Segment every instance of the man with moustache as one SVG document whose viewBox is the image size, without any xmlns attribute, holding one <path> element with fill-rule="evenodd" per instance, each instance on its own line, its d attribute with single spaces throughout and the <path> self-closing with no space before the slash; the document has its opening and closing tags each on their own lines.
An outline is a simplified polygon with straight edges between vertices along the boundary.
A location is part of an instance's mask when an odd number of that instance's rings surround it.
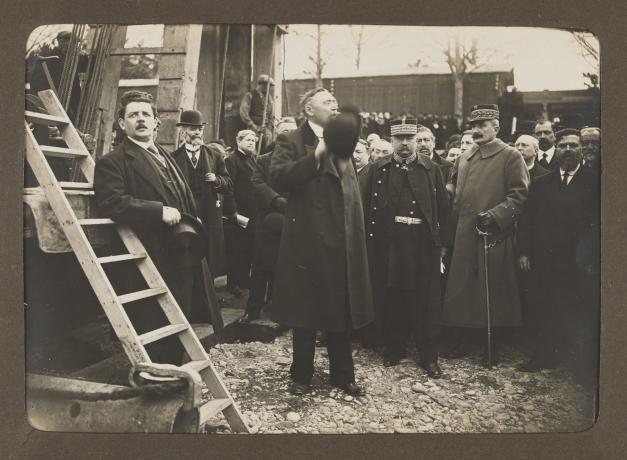
<svg viewBox="0 0 627 460">
<path fill-rule="evenodd" d="M 529 173 L 531 184 L 538 177 L 549 173 L 549 170 L 536 163 L 536 159 L 538 155 L 539 147 L 539 142 L 535 137 L 524 134 L 517 138 L 514 146 L 522 155 Z"/>
<path fill-rule="evenodd" d="M 171 244 L 173 226 L 179 223 L 183 213 L 196 216 L 196 207 L 192 193 L 176 163 L 168 152 L 153 142 L 156 123 L 156 111 L 150 94 L 138 91 L 129 91 L 123 94 L 118 115 L 118 123 L 125 136 L 123 142 L 96 163 L 94 177 L 95 199 L 101 216 L 129 225 L 139 238 L 185 314 L 188 318 L 192 308 L 196 268 L 180 263 L 178 255 Z M 161 310 L 150 301 L 139 300 L 126 310 L 139 334 L 162 327 L 166 320 Z M 177 338 L 171 337 L 148 346 L 148 350 L 154 362 L 180 364 L 184 352 Z M 128 284 L 132 284 L 131 291 L 145 288 L 145 282 L 132 270 L 124 279 Z"/>
<path fill-rule="evenodd" d="M 571 129 L 566 129 L 557 133 L 556 144 L 557 169 L 536 179 L 532 186 L 521 221 L 519 236 L 520 268 L 531 275 L 533 280 L 533 308 L 530 325 L 533 336 L 534 351 L 531 359 L 518 369 L 527 372 L 535 372 L 547 368 L 552 368 L 570 358 L 576 369 L 594 374 L 594 366 L 598 336 L 598 299 L 592 299 L 593 304 L 585 304 L 582 300 L 587 298 L 582 288 L 578 256 L 582 244 L 589 234 L 595 234 L 594 227 L 598 225 L 598 211 L 599 199 L 596 180 L 593 173 L 582 165 L 582 145 L 579 131 Z M 593 245 L 598 245 L 598 240 L 588 242 Z"/>
<path fill-rule="evenodd" d="M 225 194 L 231 191 L 233 184 L 225 165 L 222 155 L 211 145 L 203 145 L 203 134 L 205 124 L 201 112 L 194 110 L 186 110 L 181 113 L 179 121 L 176 126 L 181 127 L 184 137 L 184 143 L 172 155 L 183 174 L 189 185 L 197 205 L 199 216 L 207 232 L 208 238 L 209 267 L 213 277 L 225 275 L 226 263 L 226 253 L 222 220 L 222 206 L 218 194 Z"/>
<path fill-rule="evenodd" d="M 598 174 L 600 169 L 601 157 L 601 132 L 599 128 L 591 127 L 587 127 L 580 130 L 582 142 L 583 157 L 585 166 L 594 170 Z"/>
<path fill-rule="evenodd" d="M 256 134 L 251 130 L 243 130 L 238 132 L 236 138 L 237 150 L 225 158 L 225 164 L 229 175 L 233 182 L 232 191 L 224 195 L 224 214 L 229 220 L 230 227 L 227 239 L 228 264 L 227 271 L 227 290 L 239 297 L 243 295 L 242 288 L 249 288 L 255 228 L 255 220 L 258 210 L 254 197 L 251 179 L 256 167 L 256 160 L 255 149 L 257 138 Z M 237 224 L 237 215 L 246 217 L 248 222 L 245 228 L 241 229 Z"/>
<path fill-rule="evenodd" d="M 428 153 L 432 154 L 433 136 L 427 128 L 417 126 L 414 118 L 391 122 L 391 131 L 394 153 L 379 160 L 369 166 L 365 180 L 363 196 L 369 264 L 373 286 L 376 316 L 375 330 L 384 340 L 384 366 L 395 366 L 406 354 L 406 340 L 411 336 L 416 344 L 420 359 L 419 364 L 431 378 L 440 378 L 442 373 L 437 361 L 437 352 L 433 342 L 434 327 L 437 322 L 441 303 L 440 272 L 440 261 L 450 245 L 449 213 L 450 207 L 442 174 L 438 167 L 424 151 L 424 144 L 430 145 Z M 424 153 L 416 153 L 421 147 Z"/>
<path fill-rule="evenodd" d="M 482 331 L 487 327 L 484 246 L 483 238 L 479 236 L 478 229 L 489 234 L 489 264 L 491 323 L 494 328 L 521 326 L 522 321 L 516 269 L 516 259 L 514 249 L 514 227 L 528 194 L 529 176 L 521 153 L 496 137 L 499 130 L 499 115 L 498 106 L 489 104 L 474 106 L 470 117 L 475 145 L 458 159 L 456 166 L 457 183 L 453 203 L 453 216 L 455 232 L 454 247 L 443 306 L 442 321 L 444 325 L 460 328 L 460 338 L 467 337 L 470 331 Z M 468 353 L 468 343 L 461 339 L 447 354 L 450 358 L 463 356 Z M 498 341 L 494 340 L 493 364 L 498 362 Z M 489 365 L 486 352 L 482 363 Z"/>
<path fill-rule="evenodd" d="M 555 154 L 555 135 L 553 125 L 549 120 L 540 120 L 535 124 L 534 131 L 534 135 L 538 140 L 539 144 L 538 159 L 538 164 L 548 170 L 554 170 L 559 166 Z"/>
<path fill-rule="evenodd" d="M 316 88 L 305 93 L 301 100 L 301 108 L 307 120 L 299 129 L 278 137 L 270 168 L 270 186 L 279 193 L 289 193 L 279 252 L 272 310 L 272 319 L 293 329 L 293 360 L 290 371 L 292 381 L 290 392 L 299 396 L 309 391 L 314 369 L 316 330 L 325 332 L 330 366 L 330 383 L 352 396 L 361 396 L 366 392 L 355 383 L 350 336 L 350 331 L 366 326 L 374 317 L 364 233 L 364 221 L 359 188 L 351 157 L 360 132 L 359 113 L 339 113 L 336 98 L 324 88 Z"/>
<path fill-rule="evenodd" d="M 357 175 L 358 179 L 366 172 L 366 167 L 369 163 L 369 157 L 367 145 L 367 142 L 362 139 L 359 139 L 356 145 L 352 156 L 354 161 Z"/>
<path fill-rule="evenodd" d="M 449 173 L 453 165 L 450 161 L 443 159 L 435 153 L 435 137 L 432 131 L 428 128 L 424 126 L 419 126 L 417 129 L 416 141 L 418 153 L 426 156 L 437 165 L 442 173 L 444 180 L 448 180 Z"/>
</svg>

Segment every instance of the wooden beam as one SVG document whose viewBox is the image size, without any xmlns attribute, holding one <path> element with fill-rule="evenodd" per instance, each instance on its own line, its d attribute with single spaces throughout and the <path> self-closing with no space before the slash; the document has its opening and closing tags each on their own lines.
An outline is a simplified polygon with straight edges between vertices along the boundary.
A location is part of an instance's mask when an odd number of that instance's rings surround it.
<svg viewBox="0 0 627 460">
<path fill-rule="evenodd" d="M 167 55 L 186 54 L 186 51 L 184 47 L 171 47 L 167 48 L 155 47 L 135 47 L 127 48 L 119 47 L 112 50 L 112 52 L 108 55 L 113 56 L 143 55 L 153 54 L 158 55 Z"/>
</svg>

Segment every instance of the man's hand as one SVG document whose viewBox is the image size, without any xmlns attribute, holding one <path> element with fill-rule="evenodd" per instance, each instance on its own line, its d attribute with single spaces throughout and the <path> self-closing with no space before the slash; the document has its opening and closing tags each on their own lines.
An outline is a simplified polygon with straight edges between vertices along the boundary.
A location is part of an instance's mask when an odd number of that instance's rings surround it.
<svg viewBox="0 0 627 460">
<path fill-rule="evenodd" d="M 178 209 L 166 206 L 164 205 L 162 215 L 162 221 L 166 224 L 170 226 L 176 225 L 181 219 L 181 215 Z"/>
<path fill-rule="evenodd" d="M 493 218 L 489 213 L 485 212 L 482 212 L 477 215 L 477 222 L 480 227 L 485 229 L 495 224 L 495 222 Z"/>
<path fill-rule="evenodd" d="M 213 173 L 209 173 L 205 174 L 205 181 L 210 182 L 215 182 L 216 180 L 216 175 Z"/>
<path fill-rule="evenodd" d="M 321 162 L 327 154 L 328 152 L 326 144 L 324 140 L 325 139 L 320 139 L 316 148 L 314 154 L 315 157 L 318 162 Z"/>
<path fill-rule="evenodd" d="M 531 268 L 530 259 L 529 257 L 525 255 L 520 255 L 518 261 L 520 270 L 526 272 L 530 270 Z"/>
</svg>

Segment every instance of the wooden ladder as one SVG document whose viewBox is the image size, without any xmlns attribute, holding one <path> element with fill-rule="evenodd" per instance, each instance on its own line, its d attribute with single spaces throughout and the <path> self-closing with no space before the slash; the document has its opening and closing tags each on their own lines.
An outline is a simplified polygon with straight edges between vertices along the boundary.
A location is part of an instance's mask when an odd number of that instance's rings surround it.
<svg viewBox="0 0 627 460">
<path fill-rule="evenodd" d="M 65 195 L 78 192 L 93 195 L 93 183 L 95 162 L 84 145 L 79 134 L 69 119 L 53 90 L 46 90 L 38 94 L 48 114 L 25 111 L 26 157 L 86 276 L 127 355 L 134 369 L 146 370 L 156 376 L 173 375 L 178 377 L 185 376 L 191 381 L 203 381 L 215 399 L 203 404 L 200 399 L 200 384 L 195 389 L 194 401 L 186 408 L 197 410 L 199 426 L 222 411 L 233 432 L 250 432 L 243 417 L 218 374 L 198 338 L 138 237 L 129 227 L 105 218 L 78 219 Z M 147 298 L 155 298 L 170 323 L 161 328 L 138 335 L 124 308 L 124 304 Z M 117 295 L 102 265 L 132 260 L 147 283 L 148 289 L 121 295 Z M 192 361 L 181 366 L 163 365 L 152 362 L 144 346 L 170 336 L 177 336 Z M 97 257 L 87 237 L 83 226 L 113 226 L 129 254 Z M 75 159 L 87 182 L 58 182 L 48 163 L 47 156 Z M 27 122 L 57 127 L 68 148 L 39 145 Z"/>
</svg>

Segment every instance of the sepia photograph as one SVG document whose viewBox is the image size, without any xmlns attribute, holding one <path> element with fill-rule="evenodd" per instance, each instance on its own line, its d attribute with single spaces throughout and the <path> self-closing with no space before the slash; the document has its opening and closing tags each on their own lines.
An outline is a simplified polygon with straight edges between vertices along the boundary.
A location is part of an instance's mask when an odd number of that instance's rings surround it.
<svg viewBox="0 0 627 460">
<path fill-rule="evenodd" d="M 23 222 L 26 417 L 33 430 L 70 433 L 320 434 L 495 433 L 576 433 L 592 429 L 599 415 L 599 371 L 601 312 L 601 109 L 600 48 L 597 36 L 585 30 L 533 27 L 310 24 L 107 24 L 43 24 L 31 32 L 25 48 L 25 87 Z"/>
</svg>

